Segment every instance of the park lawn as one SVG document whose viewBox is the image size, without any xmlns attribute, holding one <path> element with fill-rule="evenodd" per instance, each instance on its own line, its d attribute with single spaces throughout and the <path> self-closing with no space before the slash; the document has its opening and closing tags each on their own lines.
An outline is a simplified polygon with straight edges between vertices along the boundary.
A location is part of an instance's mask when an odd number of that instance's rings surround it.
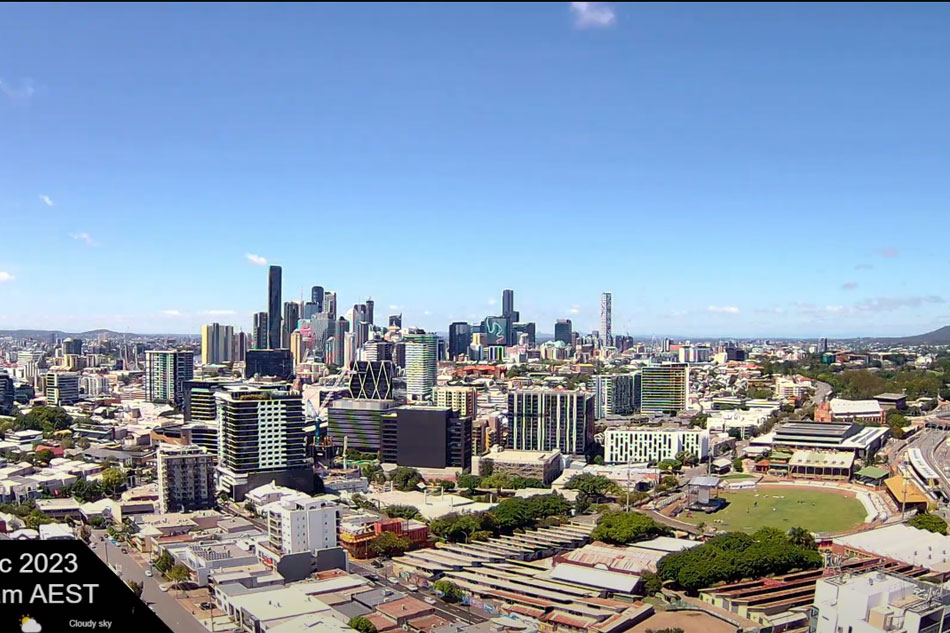
<svg viewBox="0 0 950 633">
<path fill-rule="evenodd" d="M 721 531 L 735 531 L 752 532 L 765 526 L 786 530 L 792 527 L 801 527 L 816 533 L 844 531 L 863 522 L 866 517 L 866 513 L 861 503 L 853 496 L 815 490 L 759 488 L 755 490 L 735 492 L 722 492 L 721 496 L 730 502 L 725 508 L 712 514 L 694 513 L 690 516 L 679 514 L 678 519 L 695 524 L 702 522 Z"/>
</svg>

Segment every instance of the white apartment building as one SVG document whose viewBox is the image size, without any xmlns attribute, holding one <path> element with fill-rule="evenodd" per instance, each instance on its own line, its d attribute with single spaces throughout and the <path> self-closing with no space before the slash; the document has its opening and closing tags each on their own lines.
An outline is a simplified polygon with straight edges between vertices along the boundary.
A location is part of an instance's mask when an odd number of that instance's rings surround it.
<svg viewBox="0 0 950 633">
<path fill-rule="evenodd" d="M 51 371 L 46 374 L 45 379 L 45 394 L 48 404 L 58 406 L 67 405 L 71 405 L 79 401 L 79 375 L 71 372 Z"/>
<path fill-rule="evenodd" d="M 161 513 L 207 509 L 213 508 L 215 499 L 215 472 L 214 457 L 203 448 L 195 445 L 182 446 L 166 444 L 160 444 L 157 450 L 157 472 L 159 491 L 159 507 Z"/>
<path fill-rule="evenodd" d="M 336 497 L 329 495 L 322 495 L 317 497 L 287 497 L 261 508 L 261 514 L 267 519 L 269 548 L 281 555 L 286 555 L 337 547 L 337 534 L 342 511 L 335 501 Z"/>
<path fill-rule="evenodd" d="M 105 376 L 94 374 L 80 376 L 80 388 L 82 392 L 89 396 L 97 396 L 111 393 L 111 385 L 109 379 Z"/>
<path fill-rule="evenodd" d="M 805 380 L 797 380 L 793 378 L 777 377 L 775 383 L 775 393 L 777 398 L 781 400 L 793 400 L 799 403 L 807 394 L 812 385 L 811 381 Z"/>
<path fill-rule="evenodd" d="M 821 579 L 817 582 L 809 629 L 811 633 L 934 633 L 947 630 L 947 622 L 950 617 L 950 592 L 938 585 L 927 583 L 909 577 L 875 571 L 856 575 L 844 574 Z"/>
<path fill-rule="evenodd" d="M 461 417 L 475 417 L 476 413 L 476 389 L 473 387 L 455 386 L 446 386 L 433 388 L 433 395 L 436 406 L 449 408 L 459 413 Z"/>
<path fill-rule="evenodd" d="M 411 400 L 424 400 L 430 398 L 437 381 L 438 336 L 431 334 L 410 334 L 405 337 L 406 371 L 407 397 Z"/>
<path fill-rule="evenodd" d="M 681 451 L 691 452 L 701 460 L 709 455 L 709 433 L 706 429 L 646 428 L 628 428 L 626 429 L 609 429 L 604 432 L 605 463 L 612 464 L 657 462 L 673 458 Z"/>
</svg>

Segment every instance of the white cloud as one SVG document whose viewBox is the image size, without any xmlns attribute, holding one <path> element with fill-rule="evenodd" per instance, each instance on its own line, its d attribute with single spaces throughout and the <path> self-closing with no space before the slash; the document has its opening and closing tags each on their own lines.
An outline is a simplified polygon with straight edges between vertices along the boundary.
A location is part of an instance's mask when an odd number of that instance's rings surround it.
<svg viewBox="0 0 950 633">
<path fill-rule="evenodd" d="M 569 310 L 569 313 L 575 315 L 580 313 L 581 311 L 580 306 L 577 304 L 573 304 Z"/>
<path fill-rule="evenodd" d="M 393 304 L 390 304 L 388 307 L 389 310 L 394 311 L 401 309 L 401 306 Z"/>
<path fill-rule="evenodd" d="M 719 306 L 711 305 L 707 307 L 707 311 L 714 314 L 740 314 L 740 309 L 735 306 Z"/>
<path fill-rule="evenodd" d="M 882 312 L 891 311 L 907 307 L 919 307 L 926 304 L 944 304 L 946 300 L 942 297 L 934 295 L 927 296 L 897 297 L 882 297 L 865 300 L 854 305 L 854 307 L 857 311 L 866 312 Z"/>
<path fill-rule="evenodd" d="M 873 266 L 869 264 L 859 264 L 855 266 L 855 270 L 859 270 L 863 271 L 868 270 L 872 270 Z"/>
<path fill-rule="evenodd" d="M 427 316 L 432 314 L 430 310 L 429 311 L 428 309 L 423 311 L 423 314 Z"/>
<path fill-rule="evenodd" d="M 54 202 L 52 200 L 48 195 L 40 194 L 38 197 L 43 203 L 44 204 L 49 207 L 53 207 L 54 206 Z"/>
<path fill-rule="evenodd" d="M 41 633 L 42 627 L 37 620 L 30 617 L 25 617 L 21 624 L 21 631 L 25 633 Z"/>
<path fill-rule="evenodd" d="M 19 105 L 29 105 L 36 91 L 34 81 L 28 78 L 24 78 L 15 83 L 0 79 L 0 94 L 2 94 L 13 103 Z"/>
<path fill-rule="evenodd" d="M 837 305 L 830 305 L 825 307 L 825 311 L 832 314 L 835 314 L 843 312 L 847 310 L 847 306 Z"/>
<path fill-rule="evenodd" d="M 84 242 L 88 246 L 95 246 L 96 244 L 89 234 L 85 232 L 80 233 L 73 233 L 69 234 L 69 237 L 75 240 Z"/>
<path fill-rule="evenodd" d="M 259 266 L 266 266 L 268 262 L 266 258 L 255 254 L 248 253 L 245 258 L 252 263 Z"/>
<path fill-rule="evenodd" d="M 170 310 L 162 310 L 161 314 L 165 315 L 166 316 L 171 316 L 175 317 L 182 316 L 182 312 L 178 310 L 168 309 Z"/>
<path fill-rule="evenodd" d="M 858 286 L 857 282 L 853 281 L 849 281 L 842 284 L 841 287 L 842 290 L 849 291 L 856 289 Z"/>
<path fill-rule="evenodd" d="M 785 309 L 781 307 L 773 307 L 771 308 L 765 308 L 755 309 L 754 312 L 760 314 L 783 314 L 785 311 Z"/>
<path fill-rule="evenodd" d="M 4 271 L 0 271 L 0 283 L 5 283 L 10 282 L 15 280 L 15 276 L 8 272 Z"/>
<path fill-rule="evenodd" d="M 493 306 L 497 304 L 497 299 L 493 298 L 487 300 L 488 305 L 489 305 Z"/>
<path fill-rule="evenodd" d="M 592 28 L 603 28 L 613 25 L 616 21 L 616 15 L 613 9 L 609 4 L 602 2 L 570 2 L 570 9 L 574 16 L 574 26 L 581 29 Z"/>
<path fill-rule="evenodd" d="M 207 310 L 202 312 L 203 315 L 216 316 L 223 316 L 234 315 L 238 313 L 233 310 Z"/>
</svg>

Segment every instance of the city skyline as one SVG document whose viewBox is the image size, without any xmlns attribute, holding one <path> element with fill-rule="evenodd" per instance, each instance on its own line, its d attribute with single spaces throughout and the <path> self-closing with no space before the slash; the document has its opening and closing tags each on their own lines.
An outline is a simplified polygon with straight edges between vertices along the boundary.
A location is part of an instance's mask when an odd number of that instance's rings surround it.
<svg viewBox="0 0 950 633">
<path fill-rule="evenodd" d="M 215 7 L 147 8 L 5 5 L 0 30 L 8 56 L 0 56 L 0 170 L 9 176 L 0 200 L 9 240 L 0 256 L 0 329 L 22 328 L 196 334 L 203 323 L 220 322 L 250 333 L 252 314 L 266 310 L 261 289 L 268 263 L 284 267 L 283 300 L 307 299 L 314 283 L 339 292 L 341 307 L 373 297 L 379 315 L 402 312 L 405 324 L 443 333 L 451 322 L 502 313 L 501 290 L 512 288 L 521 317 L 549 335 L 556 319 L 571 319 L 577 331 L 598 330 L 600 292 L 612 291 L 613 334 L 743 337 L 900 336 L 926 332 L 950 323 L 949 297 L 940 273 L 949 261 L 939 242 L 915 236 L 947 229 L 945 174 L 950 166 L 942 113 L 950 103 L 942 72 L 950 47 L 939 27 L 950 15 L 948 6 L 842 5 L 667 6 L 601 5 L 596 13 L 566 4 L 507 6 L 502 21 L 492 6 L 249 6 L 237 14 Z"/>
</svg>

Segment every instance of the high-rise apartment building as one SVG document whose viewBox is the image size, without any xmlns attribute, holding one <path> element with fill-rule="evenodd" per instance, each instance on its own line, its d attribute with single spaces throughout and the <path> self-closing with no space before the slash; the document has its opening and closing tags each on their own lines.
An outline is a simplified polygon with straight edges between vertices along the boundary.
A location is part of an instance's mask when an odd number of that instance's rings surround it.
<svg viewBox="0 0 950 633">
<path fill-rule="evenodd" d="M 216 401 L 214 395 L 217 391 L 229 386 L 237 386 L 239 382 L 231 378 L 215 377 L 189 380 L 184 382 L 184 394 L 183 417 L 184 421 L 213 421 L 217 419 L 216 408 Z"/>
<path fill-rule="evenodd" d="M 253 327 L 253 349 L 267 349 L 268 331 L 268 312 L 259 312 L 254 314 Z"/>
<path fill-rule="evenodd" d="M 296 330 L 290 333 L 289 347 L 294 364 L 299 364 L 304 361 L 306 354 L 306 350 L 304 344 L 304 338 L 302 333 L 300 330 Z"/>
<path fill-rule="evenodd" d="M 363 348 L 363 360 L 370 361 L 392 361 L 394 344 L 392 342 L 383 340 L 373 340 L 366 343 Z"/>
<path fill-rule="evenodd" d="M 405 344 L 407 397 L 412 400 L 425 400 L 431 397 L 433 387 L 436 385 L 437 377 L 438 335 L 432 334 L 409 334 L 404 338 Z"/>
<path fill-rule="evenodd" d="M 0 415 L 10 415 L 13 411 L 15 399 L 15 386 L 12 377 L 5 371 L 0 370 Z"/>
<path fill-rule="evenodd" d="M 300 316 L 299 303 L 292 301 L 283 303 L 283 311 L 281 333 L 281 343 L 280 348 L 290 349 L 290 335 L 296 330 Z"/>
<path fill-rule="evenodd" d="M 536 324 L 533 322 L 515 322 L 512 327 L 516 342 L 517 342 L 518 336 L 523 333 L 527 335 L 528 344 L 533 346 L 536 342 Z"/>
<path fill-rule="evenodd" d="M 281 342 L 282 333 L 281 320 L 282 296 L 282 270 L 280 266 L 270 266 L 268 273 L 268 328 L 267 349 L 278 349 L 282 347 Z"/>
<path fill-rule="evenodd" d="M 248 490 L 270 481 L 309 493 L 313 490 L 313 470 L 306 453 L 305 421 L 301 396 L 279 389 L 268 389 L 244 385 L 236 387 L 227 387 L 215 393 L 220 438 L 218 466 L 219 487 L 226 491 L 236 500 L 241 501 Z"/>
<path fill-rule="evenodd" d="M 162 443 L 158 447 L 156 456 L 159 493 L 159 507 L 162 514 L 173 512 L 187 512 L 213 508 L 215 501 L 215 474 L 214 457 L 203 448 L 195 445 L 180 446 Z"/>
<path fill-rule="evenodd" d="M 639 384 L 639 374 L 608 374 L 594 376 L 593 380 L 595 407 L 595 419 L 601 419 L 608 416 L 615 415 L 623 416 L 632 414 L 635 410 L 636 395 Z"/>
<path fill-rule="evenodd" d="M 239 332 L 233 336 L 232 345 L 231 360 L 234 362 L 244 362 L 249 345 L 248 342 L 250 337 L 247 333 Z"/>
<path fill-rule="evenodd" d="M 572 321 L 569 319 L 560 319 L 556 321 L 554 328 L 554 340 L 561 342 L 568 346 L 573 344 L 573 338 Z"/>
<path fill-rule="evenodd" d="M 389 400 L 393 398 L 393 378 L 395 373 L 392 361 L 356 361 L 353 366 L 349 385 L 352 396 L 358 399 Z"/>
<path fill-rule="evenodd" d="M 471 418 L 461 417 L 451 409 L 431 406 L 403 406 L 383 416 L 383 426 L 381 462 L 417 468 L 452 468 L 467 469 L 471 467 Z"/>
<path fill-rule="evenodd" d="M 610 292 L 605 292 L 601 294 L 600 311 L 600 335 L 605 345 L 611 345 L 613 341 L 612 336 L 612 296 Z"/>
<path fill-rule="evenodd" d="M 203 325 L 201 329 L 202 341 L 201 354 L 202 364 L 220 364 L 232 362 L 233 334 L 233 327 L 229 325 L 221 325 L 217 323 Z"/>
<path fill-rule="evenodd" d="M 193 379 L 194 367 L 194 352 L 183 350 L 146 350 L 145 384 L 145 399 L 150 402 L 174 404 L 181 407 L 184 400 L 184 382 Z"/>
<path fill-rule="evenodd" d="M 462 417 L 468 417 L 475 418 L 477 411 L 476 389 L 474 387 L 458 386 L 446 386 L 433 388 L 433 399 L 436 406 L 448 408 L 454 411 Z"/>
<path fill-rule="evenodd" d="M 48 404 L 57 406 L 70 405 L 75 404 L 79 399 L 79 374 L 71 372 L 55 371 L 49 371 L 45 377 L 45 394 Z"/>
<path fill-rule="evenodd" d="M 274 552 L 278 557 L 307 552 L 314 552 L 324 549 L 337 547 L 337 534 L 341 516 L 341 509 L 335 502 L 336 497 L 329 495 L 321 495 L 317 497 L 303 497 L 289 496 L 264 506 L 261 510 L 261 515 L 267 520 L 268 536 L 266 548 Z"/>
<path fill-rule="evenodd" d="M 689 365 L 684 363 L 665 363 L 645 366 L 641 371 L 641 411 L 645 413 L 666 413 L 675 414 L 686 409 L 688 402 L 689 380 Z"/>
<path fill-rule="evenodd" d="M 466 322 L 454 322 L 450 324 L 448 334 L 448 352 L 449 360 L 455 361 L 461 354 L 467 354 L 468 348 L 471 342 L 471 325 Z"/>
<path fill-rule="evenodd" d="M 566 454 L 582 455 L 593 440 L 594 422 L 594 401 L 591 395 L 583 392 L 546 389 L 509 391 L 508 399 L 509 430 L 506 447 L 518 450 L 548 451 L 557 449 Z"/>
</svg>

